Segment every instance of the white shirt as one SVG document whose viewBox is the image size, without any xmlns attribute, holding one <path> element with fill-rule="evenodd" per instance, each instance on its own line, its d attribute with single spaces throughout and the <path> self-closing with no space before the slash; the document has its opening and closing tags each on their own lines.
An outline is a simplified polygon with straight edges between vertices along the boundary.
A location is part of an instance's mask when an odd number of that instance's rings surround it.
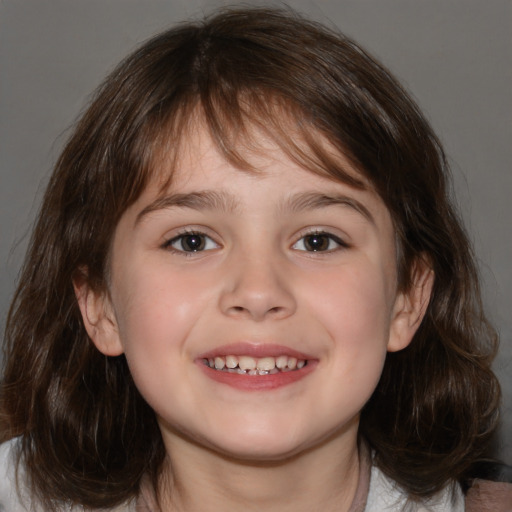
<svg viewBox="0 0 512 512">
<path fill-rule="evenodd" d="M 458 486 L 453 489 L 447 488 L 432 498 L 420 504 L 409 502 L 406 496 L 395 483 L 373 465 L 371 472 L 369 491 L 365 508 L 362 512 L 464 512 L 464 496 Z M 16 438 L 0 446 L 0 512 L 45 512 L 40 508 L 31 503 L 26 487 L 20 486 L 21 496 L 19 495 L 16 484 L 14 456 L 14 448 L 16 444 Z M 136 512 L 136 505 L 133 501 L 110 510 L 110 512 Z M 62 508 L 62 512 L 79 512 L 83 508 L 66 506 Z M 22 468 L 20 467 L 20 483 L 24 482 Z M 109 512 L 105 510 L 101 512 Z"/>
<path fill-rule="evenodd" d="M 389 478 L 381 471 L 377 467 L 373 466 L 371 471 L 370 486 L 366 506 L 363 512 L 464 512 L 465 508 L 464 501 L 464 496 L 459 485 L 447 487 L 442 491 L 423 503 L 416 503 L 408 499 L 406 495 L 402 492 L 395 482 Z"/>
</svg>

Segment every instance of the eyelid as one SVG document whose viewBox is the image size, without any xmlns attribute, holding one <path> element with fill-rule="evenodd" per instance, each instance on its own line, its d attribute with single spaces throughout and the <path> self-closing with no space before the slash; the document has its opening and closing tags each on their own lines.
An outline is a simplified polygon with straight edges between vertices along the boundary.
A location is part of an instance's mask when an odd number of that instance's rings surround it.
<svg viewBox="0 0 512 512">
<path fill-rule="evenodd" d="M 204 228 L 187 227 L 179 230 L 170 237 L 166 238 L 162 245 L 162 248 L 171 251 L 180 255 L 189 256 L 196 255 L 216 249 L 220 247 L 220 244 L 210 234 L 206 233 Z M 187 236 L 192 236 L 194 235 L 204 237 L 212 242 L 216 246 L 214 247 L 205 248 L 197 251 L 187 251 L 178 249 L 172 245 Z"/>
<path fill-rule="evenodd" d="M 303 252 L 318 254 L 328 254 L 340 250 L 346 249 L 350 247 L 350 244 L 346 242 L 343 238 L 333 233 L 329 229 L 321 228 L 313 228 L 311 229 L 307 229 L 300 232 L 296 241 L 292 244 L 291 248 L 298 251 Z M 322 235 L 328 237 L 329 239 L 337 244 L 337 247 L 335 248 L 322 251 L 308 251 L 305 249 L 297 249 L 296 246 L 308 236 L 314 236 L 316 235 Z"/>
</svg>

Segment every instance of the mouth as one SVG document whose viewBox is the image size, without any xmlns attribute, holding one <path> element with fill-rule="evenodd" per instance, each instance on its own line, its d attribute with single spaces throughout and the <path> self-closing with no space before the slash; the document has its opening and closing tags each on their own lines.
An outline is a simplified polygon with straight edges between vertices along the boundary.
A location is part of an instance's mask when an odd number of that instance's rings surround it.
<svg viewBox="0 0 512 512">
<path fill-rule="evenodd" d="M 306 354 L 282 345 L 238 343 L 219 347 L 198 357 L 196 362 L 208 378 L 214 381 L 242 391 L 268 391 L 292 384 L 311 374 L 318 364 L 318 360 Z"/>
<path fill-rule="evenodd" d="M 237 355 L 228 355 L 201 359 L 204 365 L 214 370 L 222 372 L 243 375 L 257 376 L 269 375 L 300 370 L 309 364 L 307 359 L 299 359 L 293 356 L 283 355 L 275 357 L 269 356 L 257 358 L 247 355 L 235 356 Z"/>
</svg>

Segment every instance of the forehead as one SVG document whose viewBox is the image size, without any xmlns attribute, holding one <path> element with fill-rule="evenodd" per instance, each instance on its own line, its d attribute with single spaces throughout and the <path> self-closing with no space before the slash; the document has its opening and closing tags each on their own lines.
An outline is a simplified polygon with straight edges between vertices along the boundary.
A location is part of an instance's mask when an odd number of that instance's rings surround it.
<svg viewBox="0 0 512 512">
<path fill-rule="evenodd" d="M 228 122 L 221 129 L 217 123 L 207 119 L 195 109 L 188 121 L 179 127 L 174 127 L 173 132 L 155 153 L 151 168 L 151 183 L 153 189 L 158 188 L 160 194 L 164 194 L 171 188 L 181 188 L 193 179 L 225 180 L 229 169 L 234 175 L 238 172 L 251 176 L 255 179 L 264 177 L 278 168 L 283 173 L 293 170 L 297 175 L 290 184 L 299 180 L 313 181 L 319 177 L 332 183 L 343 183 L 360 190 L 373 190 L 373 186 L 353 161 L 324 135 L 312 127 L 304 127 L 303 123 L 295 119 L 286 111 L 279 120 L 269 119 L 267 126 L 259 119 L 248 120 L 234 127 Z"/>
<path fill-rule="evenodd" d="M 295 154 L 289 154 L 271 134 L 253 127 L 252 131 L 239 139 L 237 146 L 229 149 L 237 151 L 236 158 L 229 159 L 230 154 L 223 154 L 218 141 L 214 141 L 206 124 L 198 122 L 190 125 L 181 138 L 178 152 L 162 153 L 154 169 L 154 177 L 138 203 L 141 208 L 139 218 L 156 209 L 179 206 L 239 213 L 245 208 L 251 208 L 263 202 L 279 213 L 316 209 L 326 206 L 341 205 L 350 206 L 369 220 L 379 217 L 389 217 L 389 212 L 371 185 L 343 154 L 337 151 L 324 139 L 324 150 L 345 176 L 349 176 L 357 185 L 347 184 L 346 180 L 336 179 L 324 169 L 318 166 L 311 170 L 306 167 L 304 156 L 312 158 L 302 146 L 302 158 L 294 158 Z"/>
</svg>

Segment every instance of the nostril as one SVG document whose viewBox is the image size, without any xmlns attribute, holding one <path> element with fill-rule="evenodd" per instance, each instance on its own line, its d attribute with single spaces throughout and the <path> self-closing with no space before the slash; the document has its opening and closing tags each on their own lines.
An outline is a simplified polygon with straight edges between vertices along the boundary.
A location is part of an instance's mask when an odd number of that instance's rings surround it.
<svg viewBox="0 0 512 512">
<path fill-rule="evenodd" d="M 249 316 L 256 320 L 262 320 L 267 316 L 275 320 L 293 314 L 296 305 L 294 297 L 286 290 L 277 286 L 267 286 L 262 282 L 260 287 L 249 286 L 250 283 L 244 282 L 242 287 L 241 285 L 232 290 L 223 291 L 219 299 L 219 306 L 223 314 L 236 318 L 245 318 Z"/>
<path fill-rule="evenodd" d="M 250 312 L 250 310 L 249 309 L 242 306 L 233 306 L 230 311 L 237 313 Z M 276 314 L 281 312 L 283 308 L 279 306 L 275 306 L 267 310 L 266 313 Z"/>
</svg>

